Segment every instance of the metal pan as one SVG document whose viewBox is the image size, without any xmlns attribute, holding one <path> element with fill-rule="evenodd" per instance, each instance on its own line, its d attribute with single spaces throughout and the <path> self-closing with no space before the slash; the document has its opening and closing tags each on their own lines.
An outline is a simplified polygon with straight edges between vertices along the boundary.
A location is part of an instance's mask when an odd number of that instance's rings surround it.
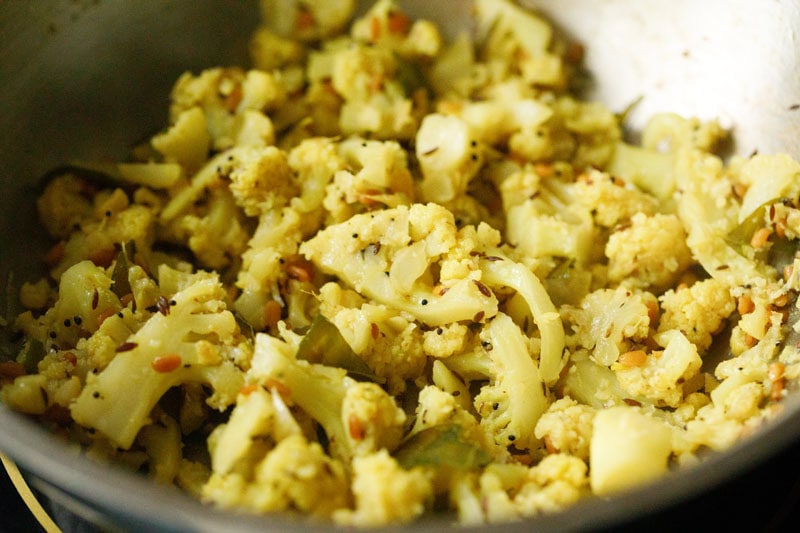
<svg viewBox="0 0 800 533">
<path fill-rule="evenodd" d="M 0 275 L 34 276 L 45 238 L 35 222 L 33 182 L 46 171 L 70 159 L 122 158 L 132 143 L 157 130 L 165 121 L 166 98 L 172 83 L 182 71 L 220 64 L 246 63 L 248 36 L 259 20 L 257 1 L 178 0 L 127 2 L 112 0 L 5 2 L 0 10 L 0 217 Z M 530 0 L 562 29 L 585 44 L 587 65 L 595 80 L 588 96 L 602 100 L 617 112 L 642 96 L 629 121 L 631 136 L 654 111 L 670 111 L 707 118 L 716 117 L 735 132 L 735 153 L 786 151 L 800 157 L 800 46 L 800 7 L 794 0 L 709 0 L 702 2 L 687 0 Z M 101 527 L 112 530 L 205 531 L 289 530 L 299 526 L 287 517 L 260 518 L 216 512 L 174 489 L 162 487 L 124 471 L 87 461 L 31 421 L 0 406 L 0 448 L 19 465 L 32 485 L 46 496 Z M 502 531 L 562 531 L 619 525 L 697 495 L 756 466 L 800 439 L 800 397 L 788 397 L 784 413 L 775 421 L 725 453 L 711 456 L 696 467 L 676 471 L 657 483 L 612 498 L 590 499 L 563 513 L 503 526 Z M 412 13 L 421 13 L 445 25 L 453 35 L 468 18 L 468 0 L 405 1 Z M 434 520 L 413 525 L 417 531 L 437 531 L 445 524 Z M 326 529 L 304 523 L 306 530 Z"/>
</svg>

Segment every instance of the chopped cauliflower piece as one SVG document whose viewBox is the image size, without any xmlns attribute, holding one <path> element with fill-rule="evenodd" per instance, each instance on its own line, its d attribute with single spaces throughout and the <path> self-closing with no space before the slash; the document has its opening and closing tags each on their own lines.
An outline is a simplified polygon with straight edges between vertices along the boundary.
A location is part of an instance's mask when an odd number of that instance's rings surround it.
<svg viewBox="0 0 800 533">
<path fill-rule="evenodd" d="M 682 332 L 690 342 L 696 345 L 700 352 L 705 351 L 711 345 L 713 335 L 722 327 L 724 322 L 735 309 L 735 302 L 728 287 L 721 282 L 712 278 L 698 282 L 687 288 L 675 290 L 670 290 L 661 296 L 661 303 L 664 311 L 659 323 L 659 331 L 664 331 L 676 329 Z"/>
<path fill-rule="evenodd" d="M 223 508 L 239 508 L 260 513 L 296 510 L 318 518 L 329 518 L 338 510 L 348 507 L 350 502 L 347 477 L 342 464 L 326 455 L 318 443 L 308 441 L 300 434 L 294 434 L 280 441 L 253 469 L 252 478 L 237 473 L 223 474 L 214 473 L 202 489 L 203 498 Z"/>
<path fill-rule="evenodd" d="M 396 523 L 409 522 L 422 514 L 430 503 L 433 496 L 433 488 L 432 481 L 422 469 L 404 470 L 384 449 L 369 455 L 358 457 L 353 462 L 353 491 L 356 503 L 354 511 L 339 511 L 333 517 L 338 524 L 365 527 L 373 527 Z"/>
<path fill-rule="evenodd" d="M 573 323 L 578 343 L 585 348 L 591 350 L 592 358 L 601 365 L 610 365 L 618 359 L 619 355 L 628 349 L 633 341 L 642 341 L 647 338 L 651 324 L 650 309 L 657 302 L 651 293 L 636 291 L 620 287 L 616 289 L 600 289 L 589 294 L 581 301 L 579 308 L 571 307 L 565 309 L 567 320 Z"/>
<path fill-rule="evenodd" d="M 481 423 L 500 445 L 513 445 L 519 449 L 533 448 L 538 443 L 534 429 L 539 418 L 546 409 L 547 401 L 544 384 L 541 378 L 538 367 L 531 358 L 522 333 L 509 316 L 501 313 L 494 318 L 484 331 L 483 341 L 487 343 L 485 348 L 495 367 L 495 378 L 488 384 L 482 387 L 474 400 L 476 410 L 481 416 Z"/>
<path fill-rule="evenodd" d="M 435 204 L 415 204 L 355 216 L 343 223 L 327 227 L 302 245 L 300 251 L 323 271 L 336 275 L 349 286 L 359 292 L 384 304 L 406 312 L 428 325 L 436 326 L 462 320 L 480 321 L 496 314 L 497 297 L 482 288 L 475 274 L 461 278 L 441 278 L 438 283 L 447 290 L 435 290 L 433 283 L 428 280 L 430 264 L 447 257 L 456 244 L 457 232 L 451 212 Z"/>
<path fill-rule="evenodd" d="M 353 0 L 331 0 L 323 2 L 285 2 L 278 0 L 260 0 L 260 5 L 263 24 L 280 35 L 306 41 L 314 41 L 330 37 L 343 30 L 353 14 L 357 3 Z"/>
<path fill-rule="evenodd" d="M 477 144 L 468 124 L 457 117 L 432 114 L 425 117 L 418 131 L 416 139 L 416 154 L 419 159 L 424 179 L 420 185 L 422 197 L 425 201 L 442 203 L 450 201 L 465 193 L 470 180 L 480 169 L 482 161 L 481 152 L 476 149 Z"/>
<path fill-rule="evenodd" d="M 52 237 L 61 239 L 69 236 L 73 229 L 92 213 L 92 204 L 83 193 L 90 185 L 86 182 L 73 174 L 65 174 L 54 179 L 47 184 L 37 200 L 37 210 L 40 218 L 45 228 Z"/>
<path fill-rule="evenodd" d="M 626 223 L 639 213 L 649 216 L 654 215 L 658 204 L 654 198 L 606 173 L 593 169 L 578 178 L 573 192 L 578 202 L 592 211 L 594 219 L 598 225 L 605 227 L 612 228 L 617 225 Z"/>
<path fill-rule="evenodd" d="M 146 424 L 151 410 L 167 390 L 186 381 L 202 381 L 212 386 L 215 392 L 208 402 L 221 410 L 233 403 L 243 383 L 243 373 L 233 362 L 232 352 L 247 341 L 240 336 L 239 329 L 233 316 L 224 306 L 225 293 L 216 275 L 201 273 L 188 278 L 180 290 L 170 296 L 176 305 L 152 315 L 143 326 L 126 341 L 119 352 L 102 372 L 88 376 L 86 386 L 71 407 L 72 418 L 84 425 L 98 430 L 123 449 L 129 448 L 142 426 Z M 211 353 L 211 357 L 204 356 L 204 345 Z"/>
<path fill-rule="evenodd" d="M 697 347 L 688 340 L 684 334 L 677 330 L 668 330 L 661 333 L 656 337 L 657 342 L 664 343 L 664 350 L 649 353 L 641 366 L 627 366 L 619 363 L 615 369 L 620 386 L 633 397 L 643 397 L 655 403 L 660 403 L 673 408 L 678 406 L 684 395 L 682 384 L 695 376 L 701 367 L 702 361 L 697 352 Z"/>
<path fill-rule="evenodd" d="M 258 334 L 251 367 L 247 378 L 253 382 L 265 384 L 279 383 L 279 388 L 288 400 L 301 408 L 325 430 L 333 455 L 348 461 L 355 456 L 360 456 L 381 449 L 393 449 L 399 444 L 405 419 L 403 411 L 399 409 L 392 397 L 374 383 L 360 383 L 348 377 L 345 370 L 295 359 L 290 344 L 265 334 Z"/>
<path fill-rule="evenodd" d="M 540 439 L 545 439 L 548 450 L 552 449 L 557 453 L 566 453 L 587 461 L 589 457 L 589 446 L 592 434 L 592 423 L 597 410 L 587 405 L 578 403 L 568 396 L 552 403 L 538 421 L 535 430 L 535 436 Z"/>
<path fill-rule="evenodd" d="M 680 220 L 674 215 L 663 215 L 659 214 L 649 217 L 642 213 L 633 214 L 630 221 L 631 225 L 611 234 L 605 249 L 605 253 L 609 260 L 609 280 L 616 282 L 624 282 L 629 285 L 659 291 L 672 286 L 686 268 L 692 264 L 692 255 L 685 243 L 686 235 Z"/>
<path fill-rule="evenodd" d="M 539 464 L 530 469 L 527 480 L 522 486 L 514 498 L 514 503 L 522 516 L 531 516 L 541 513 L 550 513 L 562 510 L 573 504 L 588 492 L 589 479 L 586 463 L 579 458 L 565 454 L 559 453 L 546 456 Z"/>
<path fill-rule="evenodd" d="M 626 406 L 618 406 L 597 412 L 594 421 L 593 432 L 590 447 L 590 481 L 593 492 L 599 495 L 605 495 L 633 487 L 640 484 L 651 481 L 667 472 L 667 462 L 672 450 L 672 429 L 657 419 L 649 417 L 635 408 Z"/>
<path fill-rule="evenodd" d="M 387 380 L 389 391 L 402 390 L 405 386 L 405 380 L 417 377 L 423 370 L 427 361 L 427 355 L 423 348 L 422 333 L 415 323 L 408 320 L 399 313 L 390 310 L 382 305 L 378 306 L 364 303 L 358 308 L 341 308 L 329 311 L 331 320 L 338 328 L 347 342 L 357 355 L 362 358 L 378 377 Z M 325 298 L 334 284 L 327 284 L 320 292 L 321 297 Z"/>
</svg>

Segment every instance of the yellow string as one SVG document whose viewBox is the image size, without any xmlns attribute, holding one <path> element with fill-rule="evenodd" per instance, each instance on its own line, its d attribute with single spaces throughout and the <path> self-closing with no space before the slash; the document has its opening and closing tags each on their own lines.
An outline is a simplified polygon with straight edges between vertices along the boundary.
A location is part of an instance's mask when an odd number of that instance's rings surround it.
<svg viewBox="0 0 800 533">
<path fill-rule="evenodd" d="M 49 516 L 35 496 L 17 467 L 10 459 L 0 452 L 0 459 L 7 472 L 12 483 L 35 518 L 47 533 L 62 533 L 60 528 Z"/>
</svg>

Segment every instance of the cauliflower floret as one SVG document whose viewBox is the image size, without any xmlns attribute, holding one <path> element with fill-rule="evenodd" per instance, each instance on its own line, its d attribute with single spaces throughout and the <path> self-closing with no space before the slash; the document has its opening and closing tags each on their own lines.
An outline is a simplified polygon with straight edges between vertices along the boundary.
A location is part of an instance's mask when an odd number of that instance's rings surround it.
<svg viewBox="0 0 800 533">
<path fill-rule="evenodd" d="M 423 371 L 428 358 L 423 350 L 423 338 L 419 327 L 400 314 L 383 306 L 365 303 L 356 308 L 342 308 L 335 310 L 328 316 L 357 355 L 364 360 L 377 377 L 388 380 L 387 387 L 390 392 L 394 393 L 405 389 L 405 379 L 416 379 Z M 320 290 L 320 296 L 324 301 L 327 293 L 331 292 L 331 284 L 327 284 Z"/>
<path fill-rule="evenodd" d="M 357 456 L 364 456 L 378 450 L 385 450 L 392 451 L 398 446 L 403 436 L 406 417 L 405 413 L 385 391 L 375 383 L 360 382 L 348 388 L 342 404 L 342 417 L 347 426 L 350 446 Z"/>
<path fill-rule="evenodd" d="M 459 520 L 463 525 L 506 522 L 523 517 L 562 510 L 587 494 L 589 482 L 586 463 L 580 459 L 566 454 L 554 454 L 546 457 L 537 465 L 530 468 L 517 464 L 491 464 L 479 474 L 470 472 L 457 476 L 450 485 L 451 505 L 458 510 Z"/>
<path fill-rule="evenodd" d="M 20 288 L 19 293 L 20 303 L 27 309 L 39 310 L 46 307 L 51 297 L 51 288 L 47 278 L 42 278 L 35 282 L 24 282 Z"/>
<path fill-rule="evenodd" d="M 690 342 L 696 345 L 700 353 L 704 352 L 711 344 L 713 334 L 720 330 L 724 321 L 735 309 L 735 301 L 728 287 L 722 282 L 713 278 L 700 281 L 687 288 L 668 291 L 660 297 L 663 311 L 659 324 L 659 332 L 676 329 L 682 332 Z"/>
<path fill-rule="evenodd" d="M 479 422 L 467 409 L 463 408 L 453 395 L 433 385 L 427 385 L 420 390 L 416 409 L 414 426 L 409 432 L 409 437 L 419 434 L 426 430 L 437 427 L 456 426 L 460 429 L 461 435 L 466 442 L 476 444 L 482 450 L 498 461 L 503 461 L 509 457 L 509 453 L 505 447 L 496 443 L 493 435 L 486 432 L 484 427 Z"/>
<path fill-rule="evenodd" d="M 457 117 L 431 113 L 424 118 L 416 135 L 416 152 L 424 178 L 419 186 L 422 198 L 426 201 L 441 203 L 448 202 L 464 194 L 470 181 L 477 173 L 483 163 L 483 152 L 478 147 L 476 139 L 468 123 Z"/>
<path fill-rule="evenodd" d="M 201 107 L 191 107 L 179 113 L 174 122 L 167 131 L 156 135 L 151 139 L 151 146 L 164 156 L 165 160 L 177 162 L 189 173 L 196 171 L 207 159 L 211 141 L 208 131 L 205 113 Z"/>
<path fill-rule="evenodd" d="M 437 55 L 442 45 L 442 38 L 436 25 L 426 20 L 412 21 L 393 0 L 380 0 L 375 2 L 366 14 L 352 23 L 350 33 L 353 39 L 360 42 L 365 42 L 389 48 L 406 58 L 431 58 Z"/>
<path fill-rule="evenodd" d="M 737 176 L 743 185 L 747 186 L 738 215 L 739 224 L 743 222 L 761 207 L 783 199 L 791 199 L 796 200 L 800 195 L 800 185 L 798 185 L 798 175 L 800 175 L 800 163 L 794 160 L 786 154 L 768 155 L 758 154 L 738 165 L 739 161 L 732 164 L 739 166 Z"/>
<path fill-rule="evenodd" d="M 507 314 L 499 313 L 481 333 L 484 348 L 494 364 L 494 376 L 490 384 L 483 386 L 474 400 L 475 408 L 481 417 L 481 425 L 485 427 L 487 432 L 493 435 L 497 443 L 506 446 L 512 445 L 521 450 L 533 448 L 539 443 L 534 433 L 536 423 L 547 408 L 548 401 L 544 391 L 544 383 L 540 375 L 538 366 L 532 359 L 527 347 L 527 339 Z"/>
<path fill-rule="evenodd" d="M 302 240 L 302 216 L 296 210 L 289 208 L 279 210 L 272 210 L 263 214 L 246 250 L 242 256 L 242 265 L 237 277 L 236 284 L 242 291 L 235 303 L 235 308 L 254 329 L 261 330 L 267 326 L 267 302 L 276 299 L 278 281 L 286 275 L 286 259 L 296 255 L 299 244 Z"/>
<path fill-rule="evenodd" d="M 184 112 L 193 108 L 200 108 L 205 115 L 206 127 L 212 148 L 219 151 L 227 149 L 234 145 L 241 119 L 239 116 L 249 110 L 264 112 L 276 109 L 286 101 L 286 90 L 279 79 L 272 74 L 257 70 L 247 71 L 237 68 L 210 68 L 195 76 L 188 71 L 178 78 L 171 93 L 170 122 L 176 125 Z M 173 143 L 168 137 L 159 137 L 154 145 L 160 150 L 171 153 L 167 145 L 162 143 Z M 191 150 L 200 152 L 200 144 L 193 142 Z M 179 130 L 167 131 L 165 135 L 178 134 Z M 184 148 L 189 146 L 182 142 Z M 202 141 L 202 137 L 195 140 Z"/>
<path fill-rule="evenodd" d="M 287 154 L 275 146 L 261 147 L 238 147 L 227 152 L 230 167 L 227 175 L 230 180 L 230 190 L 247 215 L 252 216 L 287 205 L 291 198 L 298 194 L 299 190 L 288 162 Z"/>
<path fill-rule="evenodd" d="M 564 352 L 565 338 L 563 325 L 560 316 L 540 280 L 525 266 L 505 258 L 496 249 L 479 262 L 485 282 L 492 286 L 502 286 L 514 289 L 527 306 L 524 321 L 531 317 L 538 328 L 540 337 L 538 373 L 545 384 L 551 384 L 556 381 L 566 361 Z"/>
<path fill-rule="evenodd" d="M 214 473 L 202 489 L 203 498 L 224 508 L 240 508 L 259 513 L 296 510 L 318 518 L 330 518 L 335 511 L 348 507 L 351 502 L 347 476 L 342 463 L 327 456 L 319 443 L 307 441 L 300 433 L 288 436 L 279 442 L 255 467 L 251 478 L 234 472 L 226 474 Z"/>
<path fill-rule="evenodd" d="M 231 193 L 223 188 L 210 191 L 207 202 L 200 214 L 188 213 L 171 224 L 172 237 L 181 241 L 185 241 L 199 263 L 205 267 L 216 269 L 221 269 L 232 264 L 237 264 L 241 255 L 246 249 L 249 236 L 246 229 L 246 223 Z"/>
<path fill-rule="evenodd" d="M 37 208 L 39 219 L 52 237 L 59 239 L 67 238 L 75 228 L 80 225 L 83 220 L 90 217 L 93 212 L 92 203 L 86 196 L 90 187 L 88 183 L 72 174 L 66 173 L 50 181 L 37 199 Z"/>
<path fill-rule="evenodd" d="M 577 201 L 592 212 L 596 223 L 601 226 L 611 228 L 618 224 L 626 222 L 639 212 L 651 217 L 655 213 L 657 206 L 656 199 L 608 174 L 595 169 L 591 169 L 579 177 L 573 191 Z"/>
<path fill-rule="evenodd" d="M 66 269 L 59 281 L 57 298 L 53 305 L 42 315 L 35 316 L 29 312 L 22 313 L 17 318 L 14 325 L 16 329 L 35 339 L 44 346 L 60 346 L 71 347 L 80 341 L 82 336 L 93 333 L 112 315 L 120 311 L 122 307 L 119 298 L 112 289 L 113 283 L 108 271 L 85 259 Z M 125 327 L 126 333 L 131 332 Z"/>
<path fill-rule="evenodd" d="M 142 205 L 131 205 L 127 196 L 120 188 L 112 192 L 96 195 L 94 199 L 94 214 L 82 221 L 79 228 L 74 230 L 60 249 L 60 253 L 54 259 L 55 266 L 50 271 L 52 278 L 57 279 L 69 268 L 79 262 L 88 259 L 97 265 L 107 267 L 112 263 L 117 254 L 117 246 L 122 243 L 134 242 L 143 262 L 147 263 L 151 246 L 154 240 L 156 218 L 152 209 Z"/>
<path fill-rule="evenodd" d="M 291 206 L 299 212 L 309 214 L 306 218 L 314 220 L 313 214 L 322 207 L 325 197 L 326 189 L 336 174 L 345 168 L 347 162 L 340 156 L 337 143 L 330 139 L 322 138 L 311 138 L 303 141 L 289 151 L 288 158 L 288 163 L 291 169 L 296 175 L 295 179 L 301 189 L 299 196 L 291 199 Z M 308 226 L 310 224 L 304 224 L 305 228 L 304 233 L 308 234 L 317 229 Z"/>
<path fill-rule="evenodd" d="M 674 215 L 657 214 L 649 217 L 642 212 L 632 215 L 631 225 L 611 234 L 605 249 L 605 253 L 609 260 L 608 278 L 614 282 L 623 282 L 631 286 L 659 291 L 672 286 L 684 270 L 692 264 L 692 254 L 686 244 L 686 234 L 680 220 Z"/>
<path fill-rule="evenodd" d="M 332 61 L 331 86 L 344 100 L 340 111 L 339 125 L 343 133 L 350 134 L 367 135 L 384 139 L 412 139 L 419 123 L 419 109 L 415 109 L 414 101 L 406 97 L 406 91 L 398 77 L 398 60 L 391 51 L 383 48 L 356 44 L 336 51 Z"/>
<path fill-rule="evenodd" d="M 690 147 L 713 153 L 717 143 L 725 137 L 726 133 L 717 120 L 704 122 L 696 118 L 685 118 L 673 113 L 658 113 L 649 119 L 642 133 L 642 139 L 641 143 L 643 148 L 663 152 L 675 151 L 682 147 Z"/>
<path fill-rule="evenodd" d="M 599 364 L 610 365 L 616 361 L 620 354 L 628 350 L 631 341 L 638 342 L 645 340 L 648 336 L 651 324 L 650 309 L 658 306 L 655 297 L 649 292 L 633 291 L 620 287 L 616 289 L 599 289 L 590 293 L 581 300 L 580 308 L 565 306 L 562 311 L 566 319 L 572 323 L 575 330 L 577 344 L 591 351 L 592 358 Z"/>
<path fill-rule="evenodd" d="M 443 326 L 423 332 L 423 344 L 422 346 L 424 353 L 433 357 L 442 358 L 461 352 L 467 343 L 469 330 L 466 325 L 458 323 L 453 323 L 449 325 Z"/>
<path fill-rule="evenodd" d="M 629 366 L 619 363 L 614 366 L 619 384 L 632 396 L 646 398 L 654 403 L 676 408 L 684 398 L 683 383 L 692 378 L 698 373 L 702 363 L 696 347 L 679 330 L 667 330 L 656 336 L 656 340 L 666 348 L 662 351 L 652 352 L 646 356 L 644 363 L 638 366 Z"/>
<path fill-rule="evenodd" d="M 303 41 L 315 41 L 331 37 L 339 33 L 351 18 L 356 7 L 356 0 L 331 0 L 323 2 L 286 2 L 279 0 L 260 0 L 261 18 L 265 26 L 283 37 L 297 39 Z"/>
<path fill-rule="evenodd" d="M 523 202 L 504 207 L 506 214 L 506 237 L 509 243 L 516 246 L 519 253 L 526 257 L 537 258 L 552 256 L 574 259 L 582 265 L 589 259 L 595 237 L 594 223 L 589 209 L 577 203 L 573 191 L 576 185 L 563 183 L 554 178 L 543 182 L 532 198 L 527 198 Z"/>
<path fill-rule="evenodd" d="M 414 204 L 355 216 L 345 222 L 327 227 L 302 245 L 300 251 L 323 272 L 337 275 L 343 282 L 357 291 L 391 308 L 409 313 L 421 322 L 435 326 L 462 320 L 480 321 L 496 314 L 497 298 L 479 284 L 477 269 L 464 278 L 449 278 L 442 272 L 439 282 L 440 288 L 435 291 L 430 268 L 455 248 L 457 231 L 452 214 L 446 209 L 435 204 Z"/>
<path fill-rule="evenodd" d="M 409 204 L 415 198 L 414 185 L 407 163 L 407 154 L 398 143 L 393 141 L 369 141 L 358 137 L 354 137 L 339 143 L 339 152 L 348 169 L 337 171 L 332 182 L 327 188 L 324 204 L 333 222 L 342 222 L 360 210 L 372 208 L 381 205 L 392 207 Z"/>
<path fill-rule="evenodd" d="M 433 494 L 432 481 L 423 469 L 404 470 L 386 450 L 381 450 L 372 454 L 356 458 L 353 462 L 353 477 L 352 488 L 356 503 L 354 511 L 343 510 L 334 514 L 334 519 L 338 524 L 365 527 L 370 527 L 409 522 L 420 516 L 432 502 Z"/>
<path fill-rule="evenodd" d="M 290 38 L 281 37 L 267 27 L 261 26 L 252 35 L 249 47 L 250 54 L 254 67 L 263 71 L 272 71 L 298 62 L 303 58 L 304 48 L 300 43 Z"/>
<path fill-rule="evenodd" d="M 514 155 L 530 161 L 552 160 L 567 160 L 577 169 L 592 167 L 603 168 L 611 158 L 616 144 L 621 135 L 618 121 L 614 114 L 603 105 L 597 102 L 580 102 L 568 96 L 556 99 L 551 105 L 553 114 L 549 119 L 535 130 L 535 135 L 516 135 L 509 140 L 509 148 Z"/>
<path fill-rule="evenodd" d="M 513 502 L 521 516 L 530 516 L 541 513 L 556 512 L 564 509 L 588 493 L 589 479 L 587 466 L 585 461 L 565 453 L 556 453 L 545 457 L 540 463 L 530 469 L 526 480 L 515 496 Z"/>
<path fill-rule="evenodd" d="M 536 424 L 535 433 L 536 438 L 544 440 L 548 450 L 552 450 L 556 453 L 563 453 L 585 460 L 589 459 L 589 444 L 591 440 L 593 419 L 596 413 L 596 409 L 588 405 L 581 404 L 569 397 L 564 397 L 552 403 Z"/>
<path fill-rule="evenodd" d="M 159 484 L 172 484 L 179 471 L 182 457 L 182 437 L 180 428 L 176 420 L 157 408 L 153 414 L 153 423 L 142 428 L 137 438 L 137 444 L 143 447 L 147 456 L 147 462 L 148 476 Z"/>
<path fill-rule="evenodd" d="M 271 394 L 261 387 L 254 390 L 243 389 L 239 394 L 228 422 L 217 427 L 209 440 L 209 447 L 212 471 L 217 474 L 224 475 L 235 470 L 241 473 L 253 465 L 240 464 L 250 459 L 249 455 L 254 455 L 252 450 L 260 444 L 264 446 L 263 441 L 272 437 L 274 422 L 277 415 L 272 400 Z"/>
<path fill-rule="evenodd" d="M 531 12 L 507 0 L 481 0 L 475 4 L 477 31 L 480 39 L 485 40 L 483 50 L 490 62 L 498 64 L 495 68 L 505 71 L 519 71 L 526 82 L 531 84 L 561 87 L 564 82 L 564 72 L 561 59 L 549 51 L 553 36 L 552 26 Z"/>
<path fill-rule="evenodd" d="M 322 222 L 322 206 L 324 190 L 336 172 L 342 169 L 345 163 L 337 153 L 335 143 L 327 139 L 310 139 L 302 142 L 288 153 L 287 169 L 279 162 L 284 156 L 274 155 L 273 160 L 292 181 L 280 187 L 286 192 L 292 190 L 299 194 L 295 197 L 278 195 L 265 188 L 262 192 L 273 206 L 289 204 L 282 209 L 266 209 L 263 203 L 257 208 L 262 210 L 258 225 L 242 257 L 242 264 L 236 284 L 243 291 L 236 302 L 236 310 L 258 331 L 268 326 L 267 307 L 273 300 L 283 307 L 289 306 L 288 314 L 297 327 L 304 325 L 297 321 L 303 310 L 295 309 L 292 303 L 301 303 L 305 299 L 297 297 L 310 291 L 310 286 L 306 286 L 313 272 L 308 264 L 297 256 L 299 244 L 304 237 L 315 232 Z M 279 293 L 279 282 L 287 277 L 298 284 L 289 284 L 290 292 L 286 302 Z"/>
<path fill-rule="evenodd" d="M 704 446 L 719 451 L 727 449 L 740 439 L 745 432 L 747 426 L 738 419 L 727 416 L 725 402 L 709 404 L 699 409 L 695 417 L 686 424 L 685 438 L 686 444 L 691 450 Z M 758 418 L 754 422 L 758 424 Z"/>
<path fill-rule="evenodd" d="M 205 273 L 186 275 L 176 292 L 166 291 L 164 280 L 170 278 L 169 267 L 163 266 L 158 270 L 163 289 L 175 303 L 153 314 L 139 330 L 129 337 L 107 367 L 98 374 L 90 374 L 80 395 L 71 406 L 72 418 L 81 425 L 99 430 L 117 446 L 126 449 L 130 447 L 141 427 L 147 424 L 150 412 L 167 390 L 184 382 L 205 382 L 215 391 L 208 403 L 222 410 L 234 401 L 243 383 L 243 373 L 232 361 L 247 341 L 241 337 L 234 315 L 225 309 L 226 293 L 216 275 Z M 91 291 L 77 301 L 92 302 Z"/>
<path fill-rule="evenodd" d="M 251 369 L 248 373 L 248 380 L 255 383 L 280 383 L 278 390 L 320 424 L 325 431 L 333 454 L 347 462 L 355 455 L 362 455 L 381 449 L 394 449 L 399 443 L 406 417 L 391 397 L 376 384 L 367 382 L 358 382 L 348 377 L 344 369 L 315 364 L 295 359 L 292 347 L 280 339 L 264 334 L 257 334 Z"/>
<path fill-rule="evenodd" d="M 542 133 L 542 125 L 553 116 L 553 109 L 540 101 L 525 95 L 511 95 L 499 94 L 483 101 L 458 102 L 456 115 L 469 129 L 472 140 L 480 141 L 488 145 L 499 147 L 515 145 L 519 150 L 526 144 L 538 144 Z M 539 158 L 527 158 L 533 160 Z"/>
<path fill-rule="evenodd" d="M 543 178 L 553 167 L 536 166 L 528 162 L 523 166 L 516 163 L 506 161 L 491 166 L 489 171 L 491 179 L 496 183 L 501 195 L 504 211 L 509 211 L 512 207 L 522 204 L 525 200 L 536 196 L 539 192 Z"/>
<path fill-rule="evenodd" d="M 676 179 L 674 169 L 676 158 L 674 153 L 663 153 L 618 141 L 615 146 L 610 160 L 604 169 L 609 174 L 620 178 L 634 185 L 645 192 L 651 194 L 661 202 L 663 206 L 672 206 L 672 198 L 676 185 Z"/>
<path fill-rule="evenodd" d="M 338 509 L 345 507 L 349 502 L 349 492 L 347 488 L 347 477 L 343 465 L 327 456 L 319 443 L 309 442 L 300 434 L 295 434 L 284 439 L 270 452 L 256 469 L 255 476 L 257 484 L 274 489 L 282 498 L 278 509 L 283 510 L 288 508 L 297 509 L 315 516 L 329 516 Z M 267 496 L 264 491 L 258 490 L 252 495 L 259 508 L 261 500 L 264 496 L 271 506 L 275 500 L 272 494 Z"/>
<path fill-rule="evenodd" d="M 743 255 L 728 242 L 727 237 L 736 226 L 740 207 L 733 196 L 731 183 L 723 172 L 724 165 L 720 158 L 694 150 L 683 149 L 678 151 L 675 167 L 675 177 L 678 190 L 678 214 L 688 234 L 686 243 L 697 261 L 712 277 L 732 287 L 739 285 L 758 284 L 764 279 L 773 280 L 776 275 L 775 269 L 764 262 L 757 262 Z"/>
</svg>

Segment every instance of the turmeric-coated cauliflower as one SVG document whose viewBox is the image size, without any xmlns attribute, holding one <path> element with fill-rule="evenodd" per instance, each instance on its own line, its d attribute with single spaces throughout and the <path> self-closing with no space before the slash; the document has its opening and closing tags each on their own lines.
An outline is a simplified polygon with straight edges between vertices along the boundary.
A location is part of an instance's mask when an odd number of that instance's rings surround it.
<svg viewBox="0 0 800 533">
<path fill-rule="evenodd" d="M 632 216 L 629 227 L 625 227 L 611 234 L 605 249 L 609 262 L 608 276 L 611 281 L 624 283 L 634 287 L 659 291 L 672 286 L 685 269 L 693 263 L 691 252 L 686 244 L 686 234 L 680 220 L 674 215 L 665 215 L 659 214 L 649 217 L 643 213 L 637 213 Z"/>
<path fill-rule="evenodd" d="M 711 344 L 713 335 L 723 326 L 724 320 L 728 318 L 735 308 L 735 302 L 728 287 L 723 283 L 712 278 L 698 282 L 687 288 L 671 289 L 661 296 L 661 303 L 664 311 L 659 323 L 659 331 L 674 329 L 681 331 L 689 341 L 696 345 L 701 352 L 705 351 Z"/>
</svg>

